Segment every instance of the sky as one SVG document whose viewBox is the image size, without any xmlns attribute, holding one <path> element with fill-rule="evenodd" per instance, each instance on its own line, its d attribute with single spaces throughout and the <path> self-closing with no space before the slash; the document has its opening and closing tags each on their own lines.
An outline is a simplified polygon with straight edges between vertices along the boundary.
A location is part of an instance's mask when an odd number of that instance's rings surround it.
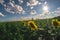
<svg viewBox="0 0 60 40">
<path fill-rule="evenodd" d="M 0 0 L 0 21 L 18 21 L 22 19 L 25 20 L 29 20 L 33 18 L 34 19 L 39 18 L 40 19 L 44 19 L 53 18 L 59 16 L 60 16 L 60 0 Z"/>
</svg>

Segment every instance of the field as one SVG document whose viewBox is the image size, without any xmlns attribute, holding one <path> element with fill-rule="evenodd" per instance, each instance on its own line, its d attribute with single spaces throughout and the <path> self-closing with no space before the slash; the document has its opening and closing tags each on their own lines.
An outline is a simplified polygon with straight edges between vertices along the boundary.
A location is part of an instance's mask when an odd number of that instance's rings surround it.
<svg viewBox="0 0 60 40">
<path fill-rule="evenodd" d="M 42 19 L 36 19 L 36 20 L 28 20 L 28 21 L 0 22 L 0 40 L 59 40 L 60 37 L 60 18 L 59 17 L 57 17 L 53 19 L 44 19 L 43 21 Z M 55 19 L 58 20 L 58 21 L 55 22 L 56 24 L 54 24 L 52 20 L 55 20 Z M 28 25 L 28 22 L 32 24 Z M 31 22 L 29 22 L 29 21 L 31 21 Z M 31 22 L 32 22 L 32 23 Z M 59 24 L 59 25 L 58 25 Z M 35 26 L 34 26 L 35 25 Z M 32 27 L 31 27 L 32 26 Z M 35 27 L 36 26 L 36 27 Z"/>
</svg>

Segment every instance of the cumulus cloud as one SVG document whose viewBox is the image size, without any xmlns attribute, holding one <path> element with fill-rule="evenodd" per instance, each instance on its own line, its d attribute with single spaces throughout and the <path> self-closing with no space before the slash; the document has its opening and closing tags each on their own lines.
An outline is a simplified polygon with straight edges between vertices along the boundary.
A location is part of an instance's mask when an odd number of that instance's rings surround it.
<svg viewBox="0 0 60 40">
<path fill-rule="evenodd" d="M 56 11 L 45 13 L 40 14 L 40 16 L 46 18 L 44 19 L 49 18 L 53 18 L 59 16 L 60 16 L 60 10 L 57 9 Z"/>
<path fill-rule="evenodd" d="M 39 19 L 46 19 L 53 18 L 59 16 L 60 16 L 60 7 L 58 8 L 56 8 L 58 9 L 52 12 L 44 13 L 33 15 L 31 15 L 24 17 L 23 16 L 23 20 L 31 20 L 33 18 L 34 19 L 38 18 Z"/>
<path fill-rule="evenodd" d="M 0 16 L 4 16 L 5 15 L 0 12 Z"/>
<path fill-rule="evenodd" d="M 15 4 L 13 0 L 12 2 L 9 2 L 9 5 L 12 7 L 14 7 Z"/>
<path fill-rule="evenodd" d="M 57 9 L 57 10 L 51 13 L 54 14 L 56 16 L 60 16 L 60 7 L 58 8 Z"/>
<path fill-rule="evenodd" d="M 5 9 L 7 12 L 15 14 L 14 13 L 24 14 L 25 11 L 24 10 L 22 7 L 22 6 L 15 4 L 14 1 L 10 1 L 9 3 L 10 4 L 6 6 Z"/>
<path fill-rule="evenodd" d="M 18 0 L 19 3 L 23 3 L 23 0 Z"/>
<path fill-rule="evenodd" d="M 34 10 L 33 10 L 29 13 L 32 15 L 36 14 L 37 12 Z"/>
<path fill-rule="evenodd" d="M 44 4 L 45 5 L 48 3 L 45 1 Z"/>
<path fill-rule="evenodd" d="M 3 4 L 4 2 L 4 0 L 0 0 L 0 3 Z"/>
<path fill-rule="evenodd" d="M 60 7 L 58 8 L 56 8 L 58 9 L 52 12 L 43 13 L 39 15 L 41 17 L 39 18 L 44 17 L 42 19 L 53 18 L 59 16 L 60 16 Z"/>
<path fill-rule="evenodd" d="M 30 14 L 32 14 L 28 16 L 28 15 L 25 17 L 20 17 L 27 20 L 28 19 L 33 19 L 31 18 L 36 19 L 36 18 L 43 19 L 52 18 L 58 16 L 60 16 L 60 7 L 58 8 L 56 8 L 58 9 L 52 12 L 50 12 L 38 14 L 35 10 L 31 10 Z M 15 0 L 10 0 L 8 4 L 6 4 L 8 5 L 4 4 L 4 0 L 0 0 L 0 3 L 3 4 L 4 8 L 7 12 L 15 14 L 16 13 L 20 14 L 24 14 L 25 12 L 23 8 L 22 9 L 22 5 L 21 7 L 20 5 L 15 3 Z M 39 4 L 43 4 L 37 0 L 29 0 L 29 2 L 27 2 L 27 6 L 30 6 L 31 8 L 31 9 L 35 8 L 33 7 Z M 23 0 L 18 0 L 18 3 L 23 3 Z M 0 16 L 5 16 L 1 13 L 0 11 Z M 47 4 L 47 2 L 42 3 L 45 4 Z M 43 1 L 45 0 L 41 0 Z M 29 11 L 29 10 L 28 9 L 28 11 Z M 35 14 L 37 15 L 34 15 Z"/>
<path fill-rule="evenodd" d="M 42 4 L 37 0 L 29 0 L 29 2 L 27 2 L 27 6 L 35 6 L 39 4 Z"/>
<path fill-rule="evenodd" d="M 34 7 L 31 7 L 32 10 Z"/>
</svg>

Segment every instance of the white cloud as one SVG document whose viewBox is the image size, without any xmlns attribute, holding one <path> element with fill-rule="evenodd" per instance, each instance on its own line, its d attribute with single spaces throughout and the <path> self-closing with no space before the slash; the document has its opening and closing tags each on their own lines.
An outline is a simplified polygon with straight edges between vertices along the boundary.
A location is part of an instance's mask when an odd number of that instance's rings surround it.
<svg viewBox="0 0 60 40">
<path fill-rule="evenodd" d="M 58 9 L 51 14 L 54 14 L 56 16 L 60 16 L 60 7 L 58 8 L 56 8 Z"/>
<path fill-rule="evenodd" d="M 4 2 L 4 0 L 0 0 L 0 3 L 3 4 Z"/>
<path fill-rule="evenodd" d="M 45 16 L 45 18 L 53 18 L 59 16 L 60 16 L 60 7 L 58 8 L 56 8 L 58 9 L 52 12 L 49 12 L 40 14 L 41 17 Z"/>
<path fill-rule="evenodd" d="M 39 6 L 40 5 L 43 3 L 39 2 Z"/>
<path fill-rule="evenodd" d="M 24 14 L 25 11 L 24 10 L 20 5 L 15 4 L 15 2 L 14 1 L 10 1 L 9 3 L 9 7 L 8 4 L 5 8 L 6 11 L 10 13 L 14 13 L 12 14 L 16 13 L 20 14 Z"/>
<path fill-rule="evenodd" d="M 23 0 L 18 0 L 19 3 L 23 3 Z"/>
<path fill-rule="evenodd" d="M 40 4 L 38 0 L 29 0 L 29 2 L 27 2 L 27 6 L 35 6 L 39 4 Z"/>
<path fill-rule="evenodd" d="M 32 10 L 34 7 L 31 7 Z"/>
<path fill-rule="evenodd" d="M 45 1 L 44 4 L 45 5 L 48 3 Z"/>
<path fill-rule="evenodd" d="M 31 20 L 32 18 L 35 19 L 37 18 L 42 19 L 46 19 L 53 18 L 59 16 L 60 16 L 60 7 L 58 8 L 56 8 L 58 9 L 52 12 L 45 13 L 33 15 L 31 15 L 24 17 L 20 17 L 24 19 L 22 20 Z"/>
<path fill-rule="evenodd" d="M 0 16 L 4 16 L 5 15 L 0 12 Z"/>
<path fill-rule="evenodd" d="M 38 13 L 34 10 L 33 10 L 29 13 L 32 15 L 36 14 Z"/>
<path fill-rule="evenodd" d="M 14 7 L 14 0 L 13 2 L 9 2 L 10 6 L 13 7 Z"/>
<path fill-rule="evenodd" d="M 25 12 L 21 6 L 17 5 L 15 5 L 16 11 L 22 13 L 24 13 Z"/>
<path fill-rule="evenodd" d="M 30 16 L 22 17 L 20 18 L 27 19 L 25 20 L 30 19 L 34 18 L 34 19 L 38 18 L 43 19 L 52 18 L 58 16 L 60 16 L 60 7 L 58 8 L 57 9 L 57 10 L 53 12 L 51 12 L 39 14 L 34 10 L 33 9 L 30 13 L 31 15 Z M 16 13 L 20 14 L 24 14 L 25 12 L 23 8 L 22 7 L 22 6 L 15 4 L 15 1 L 14 3 L 15 0 L 10 0 L 9 4 L 8 2 L 9 5 L 4 4 L 4 0 L 0 0 L 0 3 L 3 4 L 4 8 L 7 12 L 15 14 Z M 35 8 L 32 6 L 35 6 L 39 4 L 43 4 L 37 0 L 29 0 L 29 2 L 27 2 L 27 6 L 31 6 L 31 9 Z M 18 3 L 23 3 L 23 0 L 18 0 Z M 0 16 L 5 16 L 1 13 L 0 11 Z M 44 4 L 47 4 L 47 2 L 44 2 Z M 43 1 L 44 0 L 42 0 L 42 1 Z M 34 15 L 35 14 L 37 15 Z"/>
</svg>

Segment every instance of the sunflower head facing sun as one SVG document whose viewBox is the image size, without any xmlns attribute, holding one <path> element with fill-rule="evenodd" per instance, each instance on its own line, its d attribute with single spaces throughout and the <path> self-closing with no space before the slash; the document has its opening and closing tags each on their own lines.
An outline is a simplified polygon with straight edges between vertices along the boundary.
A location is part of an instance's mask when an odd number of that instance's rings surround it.
<svg viewBox="0 0 60 40">
<path fill-rule="evenodd" d="M 30 26 L 31 30 L 37 30 L 37 26 L 34 21 L 28 21 L 28 26 Z"/>
<path fill-rule="evenodd" d="M 52 25 L 56 28 L 60 28 L 60 23 L 57 19 L 53 19 L 52 21 Z"/>
</svg>

